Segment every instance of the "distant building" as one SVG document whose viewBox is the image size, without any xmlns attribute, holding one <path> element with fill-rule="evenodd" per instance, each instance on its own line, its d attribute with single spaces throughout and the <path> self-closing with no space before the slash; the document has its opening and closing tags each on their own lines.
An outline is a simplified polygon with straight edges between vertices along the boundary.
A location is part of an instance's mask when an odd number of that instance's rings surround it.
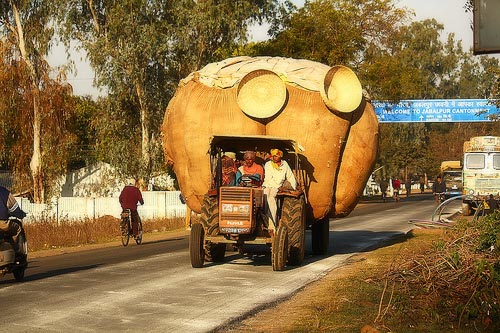
<svg viewBox="0 0 500 333">
<path fill-rule="evenodd" d="M 60 192 L 55 194 L 61 197 L 109 197 L 118 196 L 124 184 L 124 180 L 120 178 L 118 174 L 114 168 L 108 164 L 103 162 L 98 162 L 96 164 L 73 171 L 68 173 L 60 179 L 59 184 L 60 188 Z"/>
</svg>

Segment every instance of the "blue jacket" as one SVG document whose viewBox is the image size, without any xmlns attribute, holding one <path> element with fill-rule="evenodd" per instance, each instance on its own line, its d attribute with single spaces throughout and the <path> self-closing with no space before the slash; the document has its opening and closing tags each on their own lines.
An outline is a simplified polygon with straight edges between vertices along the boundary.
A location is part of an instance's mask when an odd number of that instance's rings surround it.
<svg viewBox="0 0 500 333">
<path fill-rule="evenodd" d="M 21 210 L 17 202 L 7 189 L 1 186 L 0 187 L 0 220 L 8 220 L 9 217 L 12 216 L 22 219 L 26 216 L 25 212 Z"/>
</svg>

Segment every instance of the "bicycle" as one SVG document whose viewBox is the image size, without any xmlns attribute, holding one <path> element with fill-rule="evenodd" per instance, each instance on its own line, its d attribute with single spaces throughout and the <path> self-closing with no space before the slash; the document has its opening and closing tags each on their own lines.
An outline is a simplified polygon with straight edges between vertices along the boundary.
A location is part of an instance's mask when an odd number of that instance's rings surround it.
<svg viewBox="0 0 500 333">
<path fill-rule="evenodd" d="M 121 236 L 121 241 L 123 246 L 127 246 L 129 242 L 130 236 L 134 236 L 132 226 L 132 213 L 130 209 L 124 209 L 121 214 L 120 232 Z M 140 245 L 142 242 L 143 231 L 142 226 L 142 221 L 138 220 L 138 235 L 134 238 L 137 245 Z"/>
<path fill-rule="evenodd" d="M 400 200 L 399 193 L 399 189 L 394 189 L 393 196 L 394 200 L 397 202 L 401 201 Z"/>
<path fill-rule="evenodd" d="M 435 200 L 438 205 L 444 202 L 446 198 L 445 197 L 445 193 L 443 192 L 437 192 L 439 193 L 435 193 Z"/>
</svg>

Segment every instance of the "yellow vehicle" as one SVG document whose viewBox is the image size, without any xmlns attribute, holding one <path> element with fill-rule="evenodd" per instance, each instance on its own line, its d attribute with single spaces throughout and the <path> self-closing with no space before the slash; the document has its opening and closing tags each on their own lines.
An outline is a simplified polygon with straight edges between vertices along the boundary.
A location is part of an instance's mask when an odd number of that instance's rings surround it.
<svg viewBox="0 0 500 333">
<path fill-rule="evenodd" d="M 445 197 L 447 198 L 461 195 L 463 191 L 463 181 L 462 168 L 461 161 L 443 161 L 441 164 L 441 174 L 443 179 L 446 184 L 446 188 Z"/>
</svg>

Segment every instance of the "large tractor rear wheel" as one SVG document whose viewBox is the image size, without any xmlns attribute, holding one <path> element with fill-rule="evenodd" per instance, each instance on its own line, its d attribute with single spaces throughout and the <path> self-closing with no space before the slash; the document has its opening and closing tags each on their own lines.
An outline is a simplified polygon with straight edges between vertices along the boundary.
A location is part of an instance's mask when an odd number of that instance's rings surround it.
<svg viewBox="0 0 500 333">
<path fill-rule="evenodd" d="M 193 268 L 199 268 L 203 267 L 205 257 L 204 242 L 204 227 L 200 223 L 196 223 L 192 225 L 190 234 L 189 245 L 191 264 Z"/>
<path fill-rule="evenodd" d="M 280 223 L 281 224 L 285 225 L 288 231 L 288 243 L 289 249 L 288 260 L 288 264 L 295 266 L 299 265 L 303 262 L 305 249 L 305 201 L 303 196 L 298 198 L 290 197 L 285 197 L 283 200 L 283 205 Z"/>
<path fill-rule="evenodd" d="M 276 233 L 273 241 L 271 254 L 272 260 L 272 265 L 273 271 L 283 271 L 286 265 L 288 253 L 288 234 L 287 229 L 285 225 L 281 224 L 276 231 Z"/>
<path fill-rule="evenodd" d="M 217 197 L 212 197 L 205 195 L 203 202 L 201 211 L 200 220 L 205 228 L 207 235 L 214 236 L 219 235 L 219 218 L 218 201 Z M 226 248 L 225 244 L 215 244 L 211 242 L 207 241 L 204 246 L 205 248 L 205 258 L 207 261 L 220 262 L 224 260 L 225 252 Z"/>
<path fill-rule="evenodd" d="M 318 255 L 323 255 L 327 254 L 329 245 L 329 218 L 325 217 L 312 225 L 312 246 L 313 254 Z"/>
</svg>

